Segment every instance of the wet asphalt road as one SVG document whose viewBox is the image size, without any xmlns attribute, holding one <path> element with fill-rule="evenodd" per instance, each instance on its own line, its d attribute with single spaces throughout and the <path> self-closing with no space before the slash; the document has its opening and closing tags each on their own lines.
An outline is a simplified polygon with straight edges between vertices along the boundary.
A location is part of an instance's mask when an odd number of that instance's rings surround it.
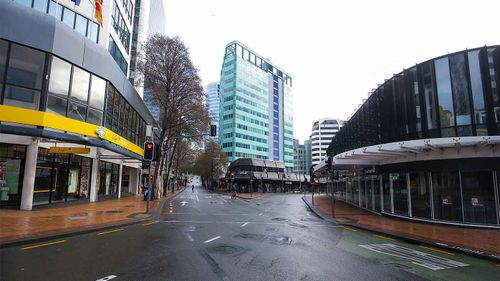
<svg viewBox="0 0 500 281">
<path fill-rule="evenodd" d="M 423 280 L 421 278 L 401 269 L 355 255 L 337 246 L 344 230 L 340 227 L 324 222 L 308 210 L 298 194 L 274 194 L 251 200 L 233 199 L 229 196 L 209 193 L 198 186 L 193 194 L 188 188 L 164 205 L 156 220 L 113 230 L 101 234 L 93 233 L 65 238 L 65 242 L 22 251 L 20 246 L 0 250 L 0 280 L 98 280 L 102 278 L 117 280 Z"/>
</svg>

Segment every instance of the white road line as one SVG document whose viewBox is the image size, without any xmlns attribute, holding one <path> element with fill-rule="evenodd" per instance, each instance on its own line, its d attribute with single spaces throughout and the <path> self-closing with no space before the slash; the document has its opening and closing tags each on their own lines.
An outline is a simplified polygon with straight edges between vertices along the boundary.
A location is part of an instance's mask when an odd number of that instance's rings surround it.
<svg viewBox="0 0 500 281">
<path fill-rule="evenodd" d="M 196 193 L 196 200 L 199 202 L 200 201 L 198 195 Z"/>
<path fill-rule="evenodd" d="M 105 281 L 113 279 L 117 277 L 116 275 L 111 275 L 107 276 L 97 280 L 95 281 Z"/>
<path fill-rule="evenodd" d="M 189 233 L 186 233 L 187 238 L 192 242 L 194 242 L 194 240 Z"/>
<path fill-rule="evenodd" d="M 205 243 L 209 243 L 220 238 L 221 238 L 221 236 L 217 236 L 215 237 L 210 239 L 203 242 L 203 243 L 207 244 Z"/>
<path fill-rule="evenodd" d="M 262 216 L 263 214 L 264 213 L 260 213 L 259 215 L 258 213 L 258 216 Z"/>
<path fill-rule="evenodd" d="M 167 220 L 163 221 L 160 221 L 160 223 L 184 223 L 211 224 L 241 224 L 245 222 L 241 221 L 202 221 L 188 220 L 184 221 L 178 220 Z M 344 228 L 344 227 L 340 225 L 322 224 L 305 224 L 305 226 L 312 227 L 320 227 L 339 228 Z M 265 222 L 253 221 L 248 223 L 265 225 L 269 225 L 286 226 L 290 224 L 286 223 L 270 222 Z"/>
<path fill-rule="evenodd" d="M 245 222 L 245 223 L 240 226 L 240 227 L 244 227 L 249 224 L 249 222 Z"/>
</svg>

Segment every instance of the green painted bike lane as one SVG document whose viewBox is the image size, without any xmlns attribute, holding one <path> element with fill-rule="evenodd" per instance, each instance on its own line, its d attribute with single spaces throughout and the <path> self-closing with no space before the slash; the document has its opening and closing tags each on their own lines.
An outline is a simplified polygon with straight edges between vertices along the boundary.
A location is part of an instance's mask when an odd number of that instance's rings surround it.
<svg viewBox="0 0 500 281">
<path fill-rule="evenodd" d="M 382 264 L 392 265 L 430 280 L 451 280 L 455 281 L 466 280 L 496 281 L 500 280 L 500 263 L 497 264 L 491 261 L 481 259 L 442 249 L 426 246 L 421 246 L 404 242 L 394 238 L 371 232 L 349 227 L 344 227 L 342 238 L 337 246 L 342 249 Z"/>
</svg>

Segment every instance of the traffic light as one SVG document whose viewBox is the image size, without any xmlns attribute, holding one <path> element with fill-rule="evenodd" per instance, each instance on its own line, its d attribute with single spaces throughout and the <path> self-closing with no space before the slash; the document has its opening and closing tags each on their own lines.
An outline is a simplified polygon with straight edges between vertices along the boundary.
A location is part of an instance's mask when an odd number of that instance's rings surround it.
<svg viewBox="0 0 500 281">
<path fill-rule="evenodd" d="M 217 136 L 217 125 L 210 125 L 210 136 L 214 137 Z"/>
<path fill-rule="evenodd" d="M 146 141 L 144 144 L 144 160 L 150 161 L 153 160 L 154 154 L 154 143 L 151 141 Z"/>
</svg>

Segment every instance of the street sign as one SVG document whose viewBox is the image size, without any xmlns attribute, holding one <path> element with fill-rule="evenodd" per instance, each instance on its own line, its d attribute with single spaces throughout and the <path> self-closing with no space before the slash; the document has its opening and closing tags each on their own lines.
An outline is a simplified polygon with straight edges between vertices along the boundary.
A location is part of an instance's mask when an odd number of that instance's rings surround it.
<svg viewBox="0 0 500 281">
<path fill-rule="evenodd" d="M 52 147 L 49 149 L 49 153 L 54 154 L 89 154 L 90 152 L 90 148 L 78 147 Z"/>
</svg>

